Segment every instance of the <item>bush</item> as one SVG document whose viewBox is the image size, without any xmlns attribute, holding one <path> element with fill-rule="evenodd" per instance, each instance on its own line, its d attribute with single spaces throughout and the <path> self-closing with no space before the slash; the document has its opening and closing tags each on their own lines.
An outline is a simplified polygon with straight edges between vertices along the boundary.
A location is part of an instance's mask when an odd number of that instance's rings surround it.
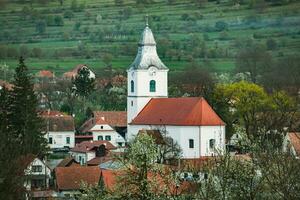
<svg viewBox="0 0 300 200">
<path fill-rule="evenodd" d="M 220 31 L 218 32 L 222 31 L 227 30 L 228 26 L 228 24 L 226 22 L 222 21 L 217 21 L 215 25 L 216 31 Z"/>
<path fill-rule="evenodd" d="M 63 26 L 64 24 L 63 17 L 59 15 L 56 15 L 54 19 L 55 25 L 58 26 Z"/>
<path fill-rule="evenodd" d="M 270 38 L 266 41 L 266 43 L 267 49 L 270 50 L 275 50 L 277 47 L 277 43 L 274 39 Z"/>
<path fill-rule="evenodd" d="M 68 10 L 64 12 L 64 18 L 66 18 L 70 19 L 74 17 L 74 13 L 70 10 Z"/>
</svg>

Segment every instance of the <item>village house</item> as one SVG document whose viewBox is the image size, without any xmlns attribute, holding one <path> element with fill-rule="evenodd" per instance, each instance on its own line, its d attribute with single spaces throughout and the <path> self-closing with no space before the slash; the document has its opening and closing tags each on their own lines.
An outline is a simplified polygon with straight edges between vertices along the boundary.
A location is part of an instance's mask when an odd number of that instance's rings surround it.
<svg viewBox="0 0 300 200">
<path fill-rule="evenodd" d="M 67 80 L 71 80 L 75 78 L 80 70 L 83 68 L 87 68 L 88 69 L 90 73 L 89 78 L 95 79 L 96 77 L 95 73 L 86 65 L 84 64 L 80 64 L 78 65 L 73 69 L 70 71 L 66 72 L 63 74 L 63 78 Z"/>
<path fill-rule="evenodd" d="M 163 64 L 158 55 L 156 49 L 156 43 L 151 30 L 147 24 L 142 34 L 138 47 L 138 52 L 134 61 L 127 71 L 128 88 L 127 107 L 128 137 L 129 139 L 138 134 L 139 130 L 143 129 L 158 130 L 165 133 L 176 141 L 180 145 L 183 154 L 183 158 L 198 158 L 202 156 L 212 156 L 221 153 L 225 150 L 225 124 L 219 116 L 214 111 L 204 98 L 193 97 L 177 98 L 168 98 L 168 73 L 169 69 Z"/>
<path fill-rule="evenodd" d="M 8 90 L 12 90 L 13 88 L 13 84 L 10 83 L 6 81 L 2 80 L 0 80 L 0 90 L 4 87 Z"/>
<path fill-rule="evenodd" d="M 284 139 L 283 144 L 283 150 L 284 152 L 288 152 L 292 154 L 294 156 L 299 159 L 300 157 L 300 133 L 298 132 L 290 132 L 289 134 L 288 132 Z"/>
<path fill-rule="evenodd" d="M 125 133 L 127 124 L 126 123 L 126 112 L 120 111 L 95 111 L 97 112 L 93 112 L 93 116 L 84 123 L 79 129 L 85 136 L 90 135 L 90 139 L 94 141 L 102 140 L 109 141 L 115 146 L 119 146 L 120 147 L 125 146 Z"/>
<path fill-rule="evenodd" d="M 45 127 L 44 129 L 46 133 L 45 136 L 47 138 L 49 147 L 52 149 L 71 148 L 75 147 L 75 129 L 74 120 L 72 116 L 62 113 L 58 111 L 44 111 L 40 113 L 40 116 L 44 119 L 45 123 Z"/>
<path fill-rule="evenodd" d="M 37 72 L 35 76 L 39 81 L 43 82 L 47 81 L 45 82 L 51 82 L 55 81 L 55 77 L 54 73 L 48 70 L 42 70 L 38 72 Z"/>
<path fill-rule="evenodd" d="M 32 196 L 35 191 L 43 191 L 48 190 L 50 185 L 50 181 L 52 177 L 51 174 L 51 170 L 45 162 L 37 157 L 37 156 L 30 154 L 25 156 L 21 157 L 20 162 L 21 165 L 24 170 L 25 177 L 24 186 L 28 192 L 29 190 Z"/>
<path fill-rule="evenodd" d="M 69 151 L 70 155 L 78 162 L 82 165 L 86 165 L 88 161 L 89 161 L 97 157 L 102 157 L 106 156 L 109 151 L 116 149 L 117 148 L 108 141 L 101 140 L 99 141 L 86 141 L 79 143 L 81 144 L 76 144 L 76 146 Z"/>
<path fill-rule="evenodd" d="M 55 180 L 57 192 L 57 197 L 64 198 L 72 198 L 77 197 L 81 195 L 82 184 L 87 184 L 90 186 L 94 186 L 98 184 L 99 184 L 100 180 L 102 179 L 104 183 L 105 187 L 110 188 L 115 184 L 115 181 L 114 176 L 112 171 L 106 170 L 102 170 L 97 166 L 93 166 L 95 167 L 57 167 L 55 170 L 55 176 L 56 180 Z"/>
</svg>

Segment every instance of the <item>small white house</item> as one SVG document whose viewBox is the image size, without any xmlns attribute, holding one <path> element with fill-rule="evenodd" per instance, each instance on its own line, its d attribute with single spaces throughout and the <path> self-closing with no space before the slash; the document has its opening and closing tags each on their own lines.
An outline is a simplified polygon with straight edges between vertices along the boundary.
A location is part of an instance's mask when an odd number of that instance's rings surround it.
<svg viewBox="0 0 300 200">
<path fill-rule="evenodd" d="M 52 149 L 69 147 L 67 148 L 73 148 L 75 145 L 75 131 L 74 120 L 72 116 L 56 111 L 48 111 L 50 112 L 45 112 L 41 113 L 41 115 L 45 122 L 45 130 L 46 132 L 45 137 L 47 138 L 49 146 Z"/>
<path fill-rule="evenodd" d="M 91 118 L 84 123 L 80 128 L 81 132 L 86 133 L 91 133 L 93 138 L 93 141 L 99 141 L 103 140 L 111 142 L 114 146 L 118 146 L 120 147 L 125 146 L 125 139 L 124 134 L 122 135 L 118 132 L 122 133 L 122 129 L 119 128 L 123 126 L 124 123 L 126 127 L 126 112 L 121 112 L 117 111 L 107 112 L 103 111 L 103 112 L 98 111 L 96 116 Z"/>
<path fill-rule="evenodd" d="M 76 146 L 70 150 L 70 155 L 78 162 L 82 165 L 86 165 L 87 162 L 95 158 L 96 157 L 102 157 L 106 155 L 110 150 L 116 149 L 116 147 L 112 145 L 109 141 L 105 141 L 101 140 L 99 141 L 85 141 L 78 144 L 76 144 Z"/>
<path fill-rule="evenodd" d="M 21 158 L 22 162 L 25 167 L 24 172 L 26 177 L 24 183 L 25 188 L 29 191 L 38 190 L 47 190 L 49 187 L 51 176 L 51 170 L 45 163 L 45 162 L 33 155 L 28 155 Z"/>
<path fill-rule="evenodd" d="M 283 145 L 283 151 L 285 152 L 289 152 L 297 158 L 299 159 L 300 157 L 300 133 L 296 132 L 289 132 L 291 133 L 287 133 L 286 137 L 284 138 Z"/>
</svg>

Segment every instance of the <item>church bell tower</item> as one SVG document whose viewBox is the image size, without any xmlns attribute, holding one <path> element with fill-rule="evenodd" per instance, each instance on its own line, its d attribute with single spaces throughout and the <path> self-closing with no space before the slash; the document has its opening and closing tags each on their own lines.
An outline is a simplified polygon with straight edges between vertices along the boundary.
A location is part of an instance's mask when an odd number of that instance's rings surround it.
<svg viewBox="0 0 300 200">
<path fill-rule="evenodd" d="M 157 53 L 156 47 L 156 43 L 152 32 L 147 22 L 145 27 L 142 33 L 141 38 L 138 44 L 138 51 L 135 59 L 127 71 L 128 90 L 127 101 L 127 120 L 128 124 L 133 120 L 149 101 L 152 98 L 164 97 L 167 98 L 168 96 L 168 73 L 169 69 L 163 64 L 159 57 Z"/>
</svg>

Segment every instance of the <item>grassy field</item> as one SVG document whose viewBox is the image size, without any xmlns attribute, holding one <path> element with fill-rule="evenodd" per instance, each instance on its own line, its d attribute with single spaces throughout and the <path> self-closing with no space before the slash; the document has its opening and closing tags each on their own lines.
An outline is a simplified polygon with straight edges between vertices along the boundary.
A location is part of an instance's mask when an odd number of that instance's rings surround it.
<svg viewBox="0 0 300 200">
<path fill-rule="evenodd" d="M 191 0 L 175 0 L 173 4 L 169 4 L 167 0 L 156 0 L 148 5 L 137 5 L 133 0 L 125 0 L 122 6 L 115 5 L 115 0 L 77 0 L 78 9 L 72 11 L 74 16 L 70 19 L 63 16 L 71 10 L 72 0 L 64 0 L 62 6 L 56 1 L 51 1 L 47 4 L 27 3 L 18 3 L 14 1 L 8 3 L 0 11 L 0 45 L 15 49 L 21 53 L 21 47 L 30 53 L 35 47 L 41 50 L 42 54 L 37 57 L 27 55 L 27 63 L 32 71 L 48 69 L 60 74 L 71 69 L 78 64 L 86 63 L 99 74 L 106 65 L 102 60 L 104 54 L 111 54 L 113 68 L 125 70 L 134 59 L 140 34 L 145 24 L 145 15 L 149 14 L 150 25 L 158 42 L 158 51 L 161 52 L 164 47 L 159 41 L 166 39 L 172 43 L 168 48 L 182 53 L 179 60 L 175 57 L 161 56 L 164 63 L 173 71 L 182 70 L 188 63 L 189 58 L 195 50 L 191 40 L 192 36 L 197 36 L 204 42 L 208 52 L 217 51 L 227 52 L 204 59 L 200 56 L 195 58 L 202 65 L 209 63 L 209 67 L 215 72 L 231 72 L 235 66 L 235 55 L 238 50 L 234 45 L 238 39 L 250 38 L 261 44 L 265 45 L 268 39 L 276 40 L 276 48 L 270 51 L 274 58 L 278 58 L 300 53 L 300 2 L 296 1 L 285 5 L 275 6 L 267 3 L 263 10 L 249 8 L 249 4 L 243 4 L 239 6 L 233 6 L 231 1 L 221 0 L 218 4 L 214 1 L 210 1 L 201 7 L 197 7 Z M 61 16 L 64 22 L 63 26 L 47 25 L 44 33 L 38 33 L 35 26 L 40 19 L 46 21 L 50 16 Z M 0 64 L 6 64 L 13 69 L 18 61 L 12 56 L 4 55 L 0 59 Z M 226 30 L 216 30 L 216 23 L 221 21 L 227 24 Z M 77 23 L 81 23 L 79 27 L 75 28 Z M 130 12 L 128 17 L 124 12 Z M 97 38 L 101 32 L 101 39 Z"/>
</svg>

